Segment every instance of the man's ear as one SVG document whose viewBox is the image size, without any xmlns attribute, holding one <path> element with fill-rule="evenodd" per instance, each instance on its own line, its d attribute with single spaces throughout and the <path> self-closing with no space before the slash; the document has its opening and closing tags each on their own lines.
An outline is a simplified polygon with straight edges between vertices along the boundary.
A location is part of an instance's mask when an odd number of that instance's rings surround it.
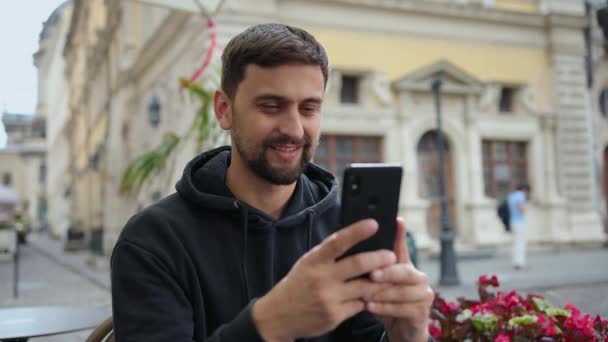
<svg viewBox="0 0 608 342">
<path fill-rule="evenodd" d="M 231 102 L 229 98 L 223 91 L 218 89 L 214 95 L 214 106 L 215 116 L 221 128 L 225 130 L 230 130 L 232 126 L 232 106 Z"/>
</svg>

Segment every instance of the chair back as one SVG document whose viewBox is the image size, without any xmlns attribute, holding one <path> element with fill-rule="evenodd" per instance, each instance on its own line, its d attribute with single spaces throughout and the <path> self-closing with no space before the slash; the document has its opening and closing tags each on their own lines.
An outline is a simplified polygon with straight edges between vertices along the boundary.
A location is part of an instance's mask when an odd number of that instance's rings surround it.
<svg viewBox="0 0 608 342">
<path fill-rule="evenodd" d="M 105 320 L 90 334 L 86 340 L 86 342 L 115 342 L 115 340 L 113 332 L 113 328 L 112 317 L 110 317 Z"/>
</svg>

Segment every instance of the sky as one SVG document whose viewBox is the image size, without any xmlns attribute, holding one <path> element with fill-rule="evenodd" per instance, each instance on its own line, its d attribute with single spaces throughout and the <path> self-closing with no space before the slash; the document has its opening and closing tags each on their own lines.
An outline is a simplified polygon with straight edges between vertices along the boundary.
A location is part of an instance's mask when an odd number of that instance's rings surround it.
<svg viewBox="0 0 608 342">
<path fill-rule="evenodd" d="M 38 36 L 42 29 L 42 24 L 50 15 L 65 0 L 0 0 L 0 113 L 4 111 L 29 114 L 34 112 L 36 106 L 37 90 L 37 75 L 32 56 L 38 49 Z M 0 147 L 5 145 L 6 135 L 3 127 L 0 122 Z"/>
</svg>

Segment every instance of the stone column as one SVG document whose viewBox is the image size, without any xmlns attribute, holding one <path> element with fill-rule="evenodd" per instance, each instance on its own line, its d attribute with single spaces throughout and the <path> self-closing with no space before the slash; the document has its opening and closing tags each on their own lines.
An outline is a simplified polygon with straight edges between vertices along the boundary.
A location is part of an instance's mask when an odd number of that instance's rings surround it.
<svg viewBox="0 0 608 342">
<path fill-rule="evenodd" d="M 586 103 L 587 93 L 584 64 L 584 43 L 582 30 L 586 23 L 585 17 L 577 14 L 552 13 L 547 16 L 550 61 L 552 68 L 554 106 L 557 118 L 557 151 L 558 177 L 561 191 L 567 202 L 569 228 L 572 233 L 572 240 L 589 241 L 597 241 L 604 238 L 600 218 L 593 206 L 594 186 L 589 126 L 587 120 Z"/>
</svg>

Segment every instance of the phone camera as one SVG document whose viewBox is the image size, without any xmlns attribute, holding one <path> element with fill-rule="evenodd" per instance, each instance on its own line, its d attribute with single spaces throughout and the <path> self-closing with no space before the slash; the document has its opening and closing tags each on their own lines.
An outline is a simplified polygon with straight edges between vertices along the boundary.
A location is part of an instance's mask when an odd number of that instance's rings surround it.
<svg viewBox="0 0 608 342">
<path fill-rule="evenodd" d="M 350 189 L 352 194 L 355 195 L 359 194 L 361 190 L 361 178 L 358 176 L 353 176 L 351 179 Z"/>
</svg>

